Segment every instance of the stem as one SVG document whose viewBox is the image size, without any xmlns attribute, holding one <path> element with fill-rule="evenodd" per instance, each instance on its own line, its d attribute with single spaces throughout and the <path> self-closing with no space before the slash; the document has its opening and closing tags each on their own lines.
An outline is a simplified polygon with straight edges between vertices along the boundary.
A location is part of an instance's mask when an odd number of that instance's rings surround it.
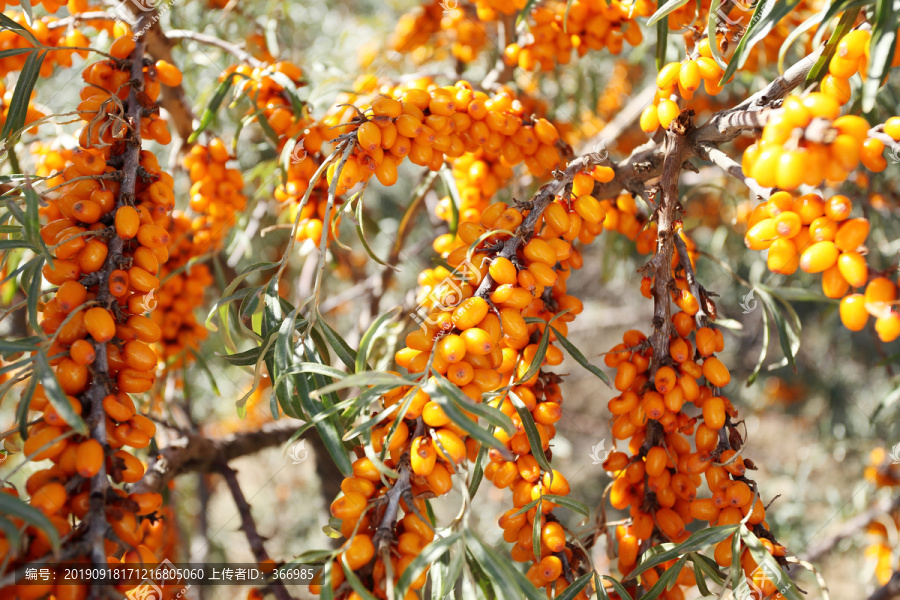
<svg viewBox="0 0 900 600">
<path fill-rule="evenodd" d="M 165 33 L 165 37 L 171 40 L 189 40 L 201 44 L 213 46 L 223 50 L 235 56 L 238 60 L 255 68 L 261 67 L 265 64 L 254 57 L 250 53 L 235 45 L 216 37 L 187 30 L 172 30 Z"/>
<path fill-rule="evenodd" d="M 236 476 L 236 471 L 223 462 L 219 468 L 228 486 L 241 518 L 241 528 L 244 532 L 257 563 L 262 564 L 270 560 L 251 513 L 251 508 L 244 495 Z M 281 580 L 271 583 L 272 592 L 278 600 L 291 600 L 291 596 L 287 591 Z"/>
<path fill-rule="evenodd" d="M 672 260 L 675 247 L 675 240 L 678 236 L 675 226 L 681 206 L 679 202 L 678 189 L 680 172 L 685 159 L 687 134 L 691 126 L 692 111 L 684 111 L 670 126 L 666 134 L 666 149 L 660 186 L 659 201 L 656 212 L 658 227 L 657 247 L 655 255 L 646 266 L 646 270 L 653 269 L 653 284 L 652 293 L 654 300 L 653 334 L 650 339 L 653 350 L 653 357 L 651 365 L 651 379 L 661 364 L 669 355 L 670 338 L 673 327 L 671 317 L 671 291 L 674 286 L 672 271 Z"/>
<path fill-rule="evenodd" d="M 509 259 L 514 258 L 520 245 L 533 235 L 534 227 L 545 209 L 572 181 L 575 175 L 580 172 L 603 162 L 602 158 L 598 154 L 588 153 L 570 162 L 564 172 L 555 172 L 556 180 L 543 186 L 533 200 L 531 209 L 513 236 L 507 239 L 497 256 Z M 486 298 L 490 295 L 493 280 L 490 274 L 487 274 L 480 284 L 474 295 Z"/>
<path fill-rule="evenodd" d="M 708 160 L 717 166 L 729 175 L 737 179 L 755 194 L 757 200 L 761 201 L 769 198 L 774 189 L 760 186 L 754 179 L 746 176 L 743 172 L 741 166 L 724 152 L 716 147 L 705 145 L 699 147 L 699 153 L 700 157 Z"/>
</svg>

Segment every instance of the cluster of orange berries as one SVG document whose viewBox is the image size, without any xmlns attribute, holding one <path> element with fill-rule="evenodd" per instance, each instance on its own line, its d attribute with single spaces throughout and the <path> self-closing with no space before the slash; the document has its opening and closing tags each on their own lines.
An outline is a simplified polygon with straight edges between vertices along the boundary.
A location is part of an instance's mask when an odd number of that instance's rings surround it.
<svg viewBox="0 0 900 600">
<path fill-rule="evenodd" d="M 846 195 L 836 195 L 825 200 L 817 194 L 805 194 L 796 198 L 788 192 L 781 191 L 772 195 L 769 200 L 758 205 L 750 215 L 745 242 L 751 250 L 768 250 L 767 265 L 771 271 L 785 275 L 792 275 L 798 268 L 808 273 L 822 273 L 822 289 L 827 298 L 840 299 L 840 316 L 843 324 L 854 332 L 864 328 L 870 315 L 876 318 L 875 329 L 881 339 L 888 342 L 900 337 L 900 314 L 892 310 L 897 298 L 897 285 L 887 277 L 880 275 L 872 277 L 866 260 L 867 250 L 864 245 L 870 230 L 869 220 L 863 217 L 851 218 L 852 202 Z M 852 288 L 865 288 L 864 293 L 849 293 Z"/>
<path fill-rule="evenodd" d="M 338 179 L 337 192 L 344 193 L 358 183 L 368 181 L 374 174 L 383 185 L 390 186 L 397 180 L 397 165 L 406 157 L 414 164 L 438 171 L 446 158 L 455 158 L 483 148 L 487 153 L 499 152 L 509 166 L 524 162 L 533 175 L 541 177 L 560 162 L 559 133 L 553 124 L 542 118 L 531 121 L 524 113 L 524 106 L 506 90 L 490 96 L 483 92 L 473 90 L 469 82 L 461 81 L 452 86 L 427 85 L 427 89 L 405 86 L 391 88 L 391 95 L 378 96 L 367 110 L 347 126 L 354 135 L 356 146 L 354 153 L 344 165 Z M 327 172 L 329 184 L 335 175 L 337 165 L 332 165 Z"/>
<path fill-rule="evenodd" d="M 870 55 L 871 31 L 866 29 L 855 29 L 842 37 L 829 63 L 829 73 L 822 81 L 822 91 L 834 96 L 842 105 L 847 103 L 851 96 L 849 79 L 858 73 L 865 79 Z M 900 54 L 895 50 L 892 67 L 900 66 Z M 900 50 L 900 40 L 898 40 L 896 49 Z"/>
<path fill-rule="evenodd" d="M 786 190 L 793 190 L 802 185 L 818 186 L 827 180 L 837 182 L 846 180 L 850 172 L 857 168 L 860 162 L 871 171 L 879 172 L 885 169 L 887 164 L 883 155 L 885 144 L 869 135 L 870 126 L 864 118 L 854 115 L 840 115 L 841 105 L 836 97 L 823 91 L 810 93 L 803 97 L 789 96 L 767 121 L 760 139 L 745 150 L 742 161 L 743 172 L 754 179 L 763 187 L 777 187 Z M 900 120 L 897 120 L 893 134 L 900 137 Z"/>
<path fill-rule="evenodd" d="M 59 19 L 47 16 L 36 19 L 29 25 L 23 12 L 15 12 L 6 15 L 35 36 L 39 43 L 45 47 L 71 47 L 88 48 L 89 41 L 85 34 L 77 29 L 52 26 Z M 73 63 L 73 55 L 77 54 L 82 58 L 87 58 L 88 50 L 56 50 L 48 52 L 41 66 L 40 76 L 49 77 L 57 65 L 64 67 L 71 67 Z M 9 29 L 0 30 L 0 51 L 32 48 L 33 44 L 26 38 Z M 8 73 L 21 71 L 29 54 L 25 53 L 0 58 L 0 77 L 5 77 Z"/>
<path fill-rule="evenodd" d="M 554 0 L 534 6 L 528 17 L 530 26 L 529 41 L 524 43 L 512 43 L 504 49 L 504 57 L 508 64 L 530 71 L 540 68 L 545 71 L 551 71 L 556 64 L 566 64 L 570 62 L 573 49 L 582 57 L 590 50 L 606 49 L 613 54 L 620 54 L 626 41 L 631 46 L 638 46 L 644 37 L 636 20 L 638 16 L 647 17 L 655 11 L 655 5 L 647 0 L 622 1 L 613 0 L 608 3 L 602 0 L 573 0 L 569 2 Z"/>
<path fill-rule="evenodd" d="M 82 519 L 89 510 L 89 478 L 107 473 L 114 483 L 136 483 L 144 473 L 144 464 L 124 448 L 146 449 L 155 434 L 155 423 L 138 412 L 129 394 L 147 391 L 153 384 L 158 358 L 151 345 L 160 340 L 160 328 L 144 314 L 146 297 L 159 290 L 159 266 L 167 260 L 168 232 L 157 223 L 165 221 L 174 204 L 173 177 L 161 170 L 155 155 L 140 150 L 133 198 L 122 198 L 119 170 L 130 143 L 105 123 L 125 122 L 122 114 L 112 112 L 115 106 L 133 108 L 133 102 L 140 102 L 142 111 L 153 114 L 161 77 L 156 66 L 144 66 L 143 91 L 131 90 L 130 71 L 123 71 L 115 60 L 103 60 L 84 69 L 81 116 L 85 123 L 79 148 L 68 156 L 58 152 L 44 168 L 65 166 L 56 178 L 63 186 L 47 195 L 48 206 L 40 210 L 48 221 L 39 233 L 54 255 L 53 265 L 44 265 L 43 278 L 57 287 L 54 297 L 42 306 L 41 330 L 53 340 L 48 352 L 60 386 L 73 413 L 86 416 L 96 410 L 91 404 L 102 400 L 106 439 L 73 434 L 65 412 L 50 402 L 42 385 L 36 385 L 29 409 L 43 413 L 42 421 L 30 427 L 23 451 L 33 461 L 52 460 L 53 466 L 36 472 L 25 482 L 30 504 L 44 512 L 63 536 L 73 530 L 72 518 Z M 106 541 L 109 560 L 155 564 L 164 537 L 157 514 L 163 498 L 157 493 L 128 493 L 116 488 L 106 503 L 106 517 L 115 537 Z M 13 565 L 45 555 L 50 549 L 46 534 L 35 529 L 26 553 L 18 555 L 3 537 L 4 557 L 13 558 Z M 131 32 L 122 26 L 110 52 L 117 58 L 128 59 L 134 48 Z M 160 141 L 159 119 L 141 117 L 141 131 Z M 37 598 L 53 590 L 20 585 L 15 591 L 16 598 Z M 101 399 L 87 393 L 97 384 L 96 377 L 109 377 L 107 395 Z M 122 104 L 107 102 L 115 94 L 119 94 Z M 110 255 L 110 248 L 121 248 L 121 255 Z M 70 598 L 71 589 L 57 592 Z M 93 103 L 94 111 L 87 110 L 84 103 Z"/>
<path fill-rule="evenodd" d="M 453 58 L 464 63 L 470 63 L 476 59 L 488 40 L 487 22 L 476 20 L 476 8 L 462 2 L 450 4 L 445 0 L 432 0 L 431 2 L 417 7 L 399 19 L 390 44 L 393 51 L 411 54 L 420 62 L 434 59 L 425 49 L 430 43 L 437 52 L 448 46 Z"/>
<path fill-rule="evenodd" d="M 889 581 L 897 567 L 897 560 L 895 550 L 891 543 L 900 527 L 900 516 L 896 512 L 892 514 L 886 514 L 868 524 L 866 530 L 871 540 L 865 551 L 865 556 L 875 563 L 875 577 L 880 585 L 884 585 Z M 872 450 L 869 457 L 869 464 L 864 471 L 866 480 L 874 483 L 879 487 L 893 487 L 900 486 L 900 469 L 894 456 L 888 453 L 884 448 L 879 447 Z M 893 531 L 888 530 L 887 524 L 893 524 Z"/>
<path fill-rule="evenodd" d="M 635 568 L 641 547 L 647 540 L 681 542 L 689 536 L 686 526 L 696 520 L 716 525 L 735 525 L 749 515 L 747 524 L 773 556 L 784 556 L 787 549 L 768 539 L 765 510 L 756 492 L 756 484 L 744 476 L 750 467 L 734 450 L 732 420 L 738 413 L 721 391 L 731 380 L 729 370 L 714 354 L 725 349 L 721 331 L 707 325 L 696 330 L 690 310 L 674 313 L 667 357 L 655 357 L 647 337 L 637 329 L 626 332 L 621 343 L 611 349 L 605 358 L 606 365 L 616 369 L 615 387 L 621 394 L 608 402 L 613 417 L 612 432 L 616 440 L 628 440 L 628 453 L 617 451 L 610 454 L 603 467 L 615 475 L 609 498 L 613 508 L 630 511 L 630 523 L 616 526 L 619 572 L 628 574 Z M 733 564 L 731 537 L 717 544 L 713 555 L 720 566 Z M 679 573 L 678 584 L 662 596 L 671 600 L 685 598 L 682 588 L 694 585 L 690 572 Z M 739 559 L 746 575 L 754 574 L 757 566 L 745 549 Z M 642 573 L 641 580 L 645 587 L 654 585 L 662 570 Z M 767 598 L 777 591 L 773 581 L 763 579 L 757 582 Z M 711 498 L 698 498 L 698 489 L 705 479 Z M 690 402 L 700 413 L 691 418 L 683 409 Z"/>
<path fill-rule="evenodd" d="M 472 0 L 475 6 L 477 14 L 479 20 L 484 22 L 497 20 L 500 15 L 513 15 L 524 8 L 528 4 L 527 0 Z"/>
<path fill-rule="evenodd" d="M 658 88 L 653 103 L 642 112 L 640 119 L 640 128 L 647 133 L 652 133 L 661 125 L 665 130 L 680 112 L 676 94 L 689 102 L 702 83 L 709 95 L 717 95 L 722 89 L 719 83 L 724 71 L 713 58 L 708 38 L 702 38 L 697 47 L 698 57 L 689 57 L 680 62 L 671 62 L 662 67 L 657 75 L 656 81 Z"/>
<path fill-rule="evenodd" d="M 284 76 L 296 87 L 304 86 L 303 73 L 299 67 L 287 61 L 279 61 L 267 66 L 253 67 L 245 64 L 229 66 L 220 76 L 220 81 L 230 76 L 234 76 L 235 87 L 247 96 L 256 107 L 248 109 L 248 116 L 255 114 L 257 109 L 262 112 L 266 120 L 282 142 L 300 135 L 307 123 L 305 115 L 295 115 L 292 106 L 291 101 L 284 87 L 277 79 Z"/>
<path fill-rule="evenodd" d="M 528 217 L 528 211 L 494 203 L 475 221 L 464 221 L 444 252 L 455 273 L 441 267 L 420 274 L 423 326 L 406 337 L 406 347 L 397 352 L 394 360 L 411 374 L 423 373 L 429 364 L 475 404 L 514 380 L 519 382 L 511 390 L 532 414 L 542 442 L 542 451 L 547 451 L 561 413 L 561 398 L 555 376 L 538 371 L 528 374 L 546 324 L 525 322 L 526 317 L 553 320 L 553 329 L 566 336 L 567 326 L 583 309 L 581 302 L 566 292 L 569 273 L 582 265 L 581 253 L 571 246 L 590 227 L 598 235 L 605 217 L 599 201 L 590 196 L 596 179 L 587 173 L 576 174 L 570 192 L 548 204 L 537 223 L 533 237 L 512 257 L 501 256 L 490 248 L 506 239 Z M 383 396 L 384 409 L 407 403 L 405 414 L 385 422 L 373 431 L 373 450 L 390 454 L 386 464 L 395 469 L 410 461 L 412 494 L 430 492 L 438 496 L 448 493 L 456 464 L 477 454 L 478 445 L 420 388 L 401 387 Z M 569 486 L 559 472 L 541 473 L 511 397 L 507 395 L 486 401 L 508 415 L 517 429 L 512 436 L 503 431 L 494 434 L 509 450 L 511 456 L 492 450 L 484 475 L 498 487 L 514 489 L 514 502 L 518 508 L 545 494 L 567 495 Z M 374 556 L 372 537 L 379 522 L 363 514 L 369 501 L 386 493 L 376 469 L 365 457 L 354 463 L 354 477 L 344 481 L 344 494 L 332 506 L 332 515 L 342 520 L 342 533 L 349 538 L 344 551 L 348 563 L 352 553 L 354 565 L 366 565 Z M 530 539 L 535 510 L 503 519 L 501 525 L 522 534 L 513 556 L 522 561 L 534 560 L 528 576 L 538 585 L 564 589 L 565 579 L 560 579 L 563 552 L 572 566 L 577 563 L 567 546 L 564 532 L 551 513 L 552 502 L 542 502 L 542 557 L 533 556 Z M 405 506 L 396 541 L 400 558 L 393 571 L 398 578 L 407 564 L 434 537 L 430 527 Z M 553 331 L 542 365 L 559 365 L 563 358 Z M 372 571 L 375 595 L 383 589 L 383 566 L 378 558 Z M 601 166 L 591 172 L 608 182 L 613 170 Z M 479 296 L 475 290 L 489 277 L 489 288 Z M 372 484 L 356 481 L 370 471 Z M 466 259 L 470 244 L 475 246 L 471 258 Z M 424 575 L 413 586 L 424 584 Z M 341 577 L 332 581 L 337 589 Z"/>
</svg>

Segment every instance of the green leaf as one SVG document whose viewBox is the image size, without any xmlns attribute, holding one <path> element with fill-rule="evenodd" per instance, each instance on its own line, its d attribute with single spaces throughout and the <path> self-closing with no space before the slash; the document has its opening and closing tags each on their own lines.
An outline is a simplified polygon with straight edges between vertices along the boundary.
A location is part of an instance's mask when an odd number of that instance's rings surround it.
<svg viewBox="0 0 900 600">
<path fill-rule="evenodd" d="M 6 121 L 0 135 L 6 140 L 8 145 L 13 142 L 10 135 L 17 134 L 24 127 L 31 95 L 35 84 L 39 76 L 42 64 L 48 52 L 44 51 L 36 51 L 29 54 L 22 69 L 10 102 Z"/>
<path fill-rule="evenodd" d="M 722 586 L 725 582 L 725 575 L 721 572 L 718 564 L 711 558 L 699 553 L 691 553 L 691 558 L 697 568 L 698 567 L 707 576 L 711 578 L 716 584 Z"/>
<path fill-rule="evenodd" d="M 346 562 L 346 554 L 342 557 L 341 564 L 346 580 L 354 591 L 364 600 L 378 600 L 367 588 L 360 580 L 354 571 L 351 570 Z"/>
<path fill-rule="evenodd" d="M 197 140 L 200 134 L 208 128 L 212 122 L 217 112 L 234 83 L 235 78 L 240 75 L 237 73 L 230 73 L 219 83 L 208 104 L 201 116 L 200 122 L 196 130 L 192 132 L 188 139 L 188 143 L 191 144 Z"/>
<path fill-rule="evenodd" d="M 761 370 L 767 355 L 770 341 L 769 320 L 768 311 L 764 309 L 762 312 L 763 328 L 763 339 L 759 357 L 756 365 L 753 371 L 747 379 L 746 386 L 751 386 L 756 380 Z"/>
<path fill-rule="evenodd" d="M 384 324 L 391 320 L 394 316 L 399 307 L 385 313 L 377 318 L 362 337 L 356 359 L 355 368 L 355 372 L 360 372 L 365 371 L 369 368 L 367 364 L 369 348 Z"/>
<path fill-rule="evenodd" d="M 451 169 L 446 162 L 441 166 L 440 174 L 448 191 L 451 202 L 451 219 L 449 223 L 449 232 L 455 235 L 459 224 L 459 207 L 462 201 L 459 192 L 457 183 Z"/>
<path fill-rule="evenodd" d="M 45 354 L 43 348 L 37 352 L 35 359 L 35 373 L 40 379 L 49 402 L 70 427 L 78 434 L 84 435 L 88 434 L 88 428 L 81 418 L 74 410 L 66 395 L 61 388 Z"/>
<path fill-rule="evenodd" d="M 4 14 L 0 13 L 0 26 L 4 29 L 8 29 L 29 41 L 35 48 L 39 48 L 43 47 L 39 40 L 26 28 L 13 20 Z"/>
<path fill-rule="evenodd" d="M 748 548 L 752 557 L 761 571 L 773 581 L 782 595 L 789 600 L 802 600 L 803 597 L 793 582 L 762 544 L 758 537 L 742 526 L 740 534 L 740 538 Z M 746 579 L 741 584 L 747 585 Z"/>
<path fill-rule="evenodd" d="M 40 511 L 18 498 L 8 494 L 0 493 L 0 514 L 10 517 L 15 517 L 45 532 L 50 542 L 54 552 L 58 552 L 60 547 L 60 541 L 57 529 L 49 519 Z"/>
<path fill-rule="evenodd" d="M 841 39 L 852 29 L 860 11 L 858 6 L 843 13 L 839 22 L 832 33 L 823 51 L 807 75 L 805 86 L 806 87 L 819 83 L 824 77 L 828 70 L 828 66 L 832 58 Z M 828 23 L 828 21 L 820 21 L 823 23 Z M 830 5 L 833 7 L 837 3 Z M 812 17 L 809 21 L 813 21 Z"/>
<path fill-rule="evenodd" d="M 734 534 L 740 525 L 722 525 L 703 529 L 691 535 L 687 540 L 664 551 L 653 554 L 638 564 L 636 568 L 630 573 L 626 579 L 631 579 L 652 568 L 676 558 L 683 554 L 699 551 L 723 540 Z"/>
<path fill-rule="evenodd" d="M 43 334 L 38 317 L 38 301 L 40 297 L 41 286 L 43 277 L 41 271 L 44 261 L 44 257 L 38 256 L 27 263 L 22 275 L 22 287 L 28 286 L 28 312 L 29 323 L 34 331 Z"/>
<path fill-rule="evenodd" d="M 326 322 L 320 313 L 316 321 L 316 327 L 319 328 L 330 346 L 335 352 L 339 359 L 347 368 L 355 371 L 355 366 L 357 358 L 357 352 L 351 348 L 349 344 Z"/>
<path fill-rule="evenodd" d="M 462 532 L 455 532 L 445 537 L 439 537 L 429 544 L 418 554 L 414 560 L 410 562 L 402 573 L 395 589 L 395 597 L 400 598 L 404 597 L 411 584 L 428 567 L 442 557 L 450 552 L 450 550 L 456 543 L 462 539 Z"/>
<path fill-rule="evenodd" d="M 25 240 L 21 239 L 0 239 L 0 250 L 4 251 L 9 250 L 21 248 L 33 250 L 36 250 L 31 243 Z"/>
<path fill-rule="evenodd" d="M 551 471 L 552 467 L 546 457 L 538 431 L 533 416 L 524 403 L 514 392 L 510 391 L 509 396 L 523 425 L 533 455 L 541 467 L 545 471 Z"/>
<path fill-rule="evenodd" d="M 794 372 L 797 372 L 795 356 L 800 346 L 800 331 L 802 326 L 799 317 L 790 304 L 775 295 L 769 288 L 760 289 L 760 299 L 772 313 L 779 336 L 779 340 L 786 359 Z M 783 310 L 778 307 L 779 303 Z M 788 319 L 784 316 L 786 312 Z"/>
<path fill-rule="evenodd" d="M 753 47 L 767 36 L 785 16 L 795 9 L 801 0 L 758 0 L 749 23 L 735 49 L 734 53 L 725 70 L 719 84 L 724 85 L 739 68 L 743 66 Z M 710 16 L 711 22 L 715 22 L 715 15 L 711 11 Z M 710 39 L 715 39 L 714 32 Z M 711 44 L 715 48 L 718 44 Z"/>
<path fill-rule="evenodd" d="M 555 600 L 572 600 L 587 586 L 591 579 L 593 573 L 589 572 L 584 574 L 571 583 L 563 592 L 555 596 Z"/>
<path fill-rule="evenodd" d="M 520 600 L 524 597 L 530 600 L 546 600 L 546 596 L 536 590 L 538 589 L 517 570 L 511 567 L 509 559 L 505 557 L 502 558 L 475 535 L 469 535 L 468 539 L 475 541 L 466 546 L 478 563 L 492 580 L 494 589 L 499 588 L 505 598 Z"/>
<path fill-rule="evenodd" d="M 474 497 L 479 488 L 484 476 L 484 462 L 488 453 L 488 445 L 481 444 L 475 461 L 471 469 L 471 476 L 468 489 L 469 495 L 470 498 Z M 900 388 L 898 388 L 898 394 L 900 394 Z"/>
<path fill-rule="evenodd" d="M 612 388 L 610 380 L 606 374 L 598 367 L 590 363 L 581 351 L 555 328 L 552 328 L 557 340 L 570 356 L 584 368 L 595 375 L 603 381 L 608 387 Z"/>
<path fill-rule="evenodd" d="M 662 16 L 656 24 L 656 39 L 655 60 L 657 71 L 661 70 L 666 63 L 666 55 L 668 36 L 669 31 L 668 24 L 668 16 Z M 657 0 L 658 12 L 664 5 L 664 0 Z"/>
<path fill-rule="evenodd" d="M 39 337 L 33 336 L 30 337 L 16 340 L 8 340 L 0 339 L 0 354 L 5 360 L 9 355 L 21 352 L 29 352 L 36 349 L 40 341 Z"/>
<path fill-rule="evenodd" d="M 662 19 L 666 17 L 674 11 L 686 5 L 691 0 L 668 0 L 659 5 L 657 10 L 654 14 L 650 16 L 646 24 L 648 26 L 652 26 Z"/>
<path fill-rule="evenodd" d="M 29 26 L 33 25 L 34 19 L 33 15 L 31 2 L 28 0 L 19 0 L 19 4 L 23 11 L 26 17 L 26 21 Z"/>
<path fill-rule="evenodd" d="M 263 346 L 257 346 L 257 347 L 233 354 L 216 354 L 219 358 L 234 366 L 253 366 L 259 361 Z M 268 359 L 274 356 L 274 347 L 270 347 L 266 358 Z"/>
<path fill-rule="evenodd" d="M 578 513 L 586 517 L 590 516 L 590 510 L 585 504 L 566 496 L 561 496 L 553 494 L 543 494 L 540 498 L 554 503 Z"/>
<path fill-rule="evenodd" d="M 875 0 L 875 15 L 869 47 L 869 59 L 867 75 L 862 88 L 862 108 L 865 113 L 874 109 L 877 93 L 890 71 L 896 47 L 898 28 L 898 18 L 900 18 L 900 0 Z"/>
<path fill-rule="evenodd" d="M 613 588 L 618 595 L 622 598 L 631 598 L 631 595 L 622 584 L 616 579 L 610 576 L 605 575 L 601 577 L 605 580 L 610 582 Z"/>
<path fill-rule="evenodd" d="M 459 389 L 435 371 L 433 375 L 421 389 L 430 396 L 432 401 L 436 402 L 443 410 L 450 420 L 465 431 L 471 437 L 498 450 L 508 460 L 514 459 L 506 446 L 482 427 L 463 413 L 456 403 L 451 400 L 455 392 L 461 394 Z"/>
<path fill-rule="evenodd" d="M 673 566 L 665 570 L 654 585 L 649 589 L 645 595 L 641 596 L 642 600 L 654 600 L 658 597 L 673 584 L 676 582 L 678 574 L 687 559 L 686 555 L 680 558 Z"/>
</svg>

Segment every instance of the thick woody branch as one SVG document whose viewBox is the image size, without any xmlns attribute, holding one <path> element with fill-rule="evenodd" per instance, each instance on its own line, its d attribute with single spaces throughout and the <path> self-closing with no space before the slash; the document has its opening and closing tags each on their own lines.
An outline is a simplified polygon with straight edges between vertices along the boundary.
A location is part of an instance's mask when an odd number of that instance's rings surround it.
<svg viewBox="0 0 900 600">
<path fill-rule="evenodd" d="M 847 520 L 832 534 L 820 542 L 808 548 L 801 557 L 805 561 L 814 563 L 833 551 L 840 542 L 861 532 L 875 519 L 884 514 L 891 514 L 900 510 L 900 495 L 892 499 L 883 499 L 871 507 Z"/>
<path fill-rule="evenodd" d="M 146 52 L 157 60 L 163 60 L 176 65 L 171 51 L 176 42 L 168 39 L 162 29 L 160 22 L 158 10 L 144 11 L 145 6 L 135 6 L 132 0 L 123 0 L 122 5 L 127 7 L 133 14 L 141 18 L 135 29 L 136 33 L 143 30 L 142 36 L 146 44 Z M 193 124 L 194 116 L 191 106 L 181 85 L 173 87 L 162 85 L 159 104 L 168 114 L 176 132 L 182 143 L 182 148 L 193 131 Z"/>
<path fill-rule="evenodd" d="M 125 120 L 129 127 L 128 136 L 123 159 L 123 172 L 115 209 L 133 204 L 141 149 L 141 128 L 142 106 L 138 98 L 143 89 L 143 61 L 145 46 L 143 38 L 138 36 L 131 58 L 130 87 L 126 103 Z M 90 406 L 88 421 L 92 438 L 108 450 L 105 412 L 102 401 L 110 392 L 110 378 L 106 343 L 93 341 L 95 359 L 92 365 L 92 382 L 84 396 Z M 100 470 L 90 479 L 89 512 L 87 516 L 91 561 L 94 566 L 107 566 L 105 540 L 109 526 L 106 517 L 106 497 L 109 484 L 105 465 L 101 465 Z M 108 246 L 108 255 L 98 274 L 96 304 L 108 310 L 114 301 L 109 290 L 109 277 L 123 255 L 124 242 L 113 229 Z M 106 593 L 103 585 L 98 583 L 91 586 L 91 598 L 103 598 Z M 146 22 L 142 17 L 137 25 Z"/>
<path fill-rule="evenodd" d="M 659 361 L 669 356 L 669 345 L 672 327 L 671 312 L 671 293 L 674 283 L 672 272 L 672 265 L 675 248 L 675 240 L 678 236 L 675 223 L 679 220 L 680 205 L 678 192 L 680 175 L 687 147 L 687 135 L 691 126 L 692 111 L 685 111 L 672 123 L 666 133 L 665 150 L 656 215 L 658 228 L 656 253 L 645 268 L 653 271 L 653 286 L 651 291 L 654 301 L 653 331 L 650 340 L 653 351 L 653 359 L 651 369 L 651 377 L 660 365 Z"/>
<path fill-rule="evenodd" d="M 682 157 L 683 162 L 695 157 L 706 158 L 710 149 L 734 140 L 743 132 L 759 130 L 763 128 L 771 112 L 790 91 L 801 85 L 820 54 L 820 49 L 803 58 L 764 88 L 734 108 L 723 110 L 715 114 L 704 124 L 688 134 Z M 666 150 L 664 141 L 658 142 L 651 140 L 634 150 L 630 156 L 612 165 L 615 175 L 613 181 L 595 184 L 593 194 L 597 199 L 615 198 L 622 190 L 637 195 L 645 195 L 645 183 L 659 177 L 662 173 Z"/>
<path fill-rule="evenodd" d="M 193 433 L 177 439 L 161 451 L 148 467 L 142 479 L 129 488 L 132 493 L 159 492 L 165 488 L 168 482 L 179 475 L 190 472 L 208 472 L 214 470 L 216 464 L 233 460 L 240 457 L 252 454 L 266 448 L 277 446 L 288 441 L 297 431 L 296 425 L 287 426 L 275 423 L 268 423 L 257 430 L 237 433 L 221 439 L 212 439 Z"/>
<path fill-rule="evenodd" d="M 236 471 L 224 463 L 220 463 L 219 469 L 225 480 L 234 500 L 241 519 L 241 528 L 244 532 L 251 550 L 258 564 L 262 564 L 270 560 L 262 539 L 259 533 L 252 515 L 251 508 L 245 497 L 238 481 Z M 270 588 L 277 600 L 291 600 L 291 596 L 279 580 L 270 584 Z"/>
</svg>

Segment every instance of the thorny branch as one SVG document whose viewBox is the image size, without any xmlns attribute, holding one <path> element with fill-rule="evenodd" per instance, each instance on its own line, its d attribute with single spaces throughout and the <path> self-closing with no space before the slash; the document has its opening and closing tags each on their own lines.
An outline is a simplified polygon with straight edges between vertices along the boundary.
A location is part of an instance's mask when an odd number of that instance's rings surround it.
<svg viewBox="0 0 900 600">
<path fill-rule="evenodd" d="M 143 88 L 143 62 L 145 43 L 143 37 L 138 37 L 131 58 L 131 78 L 125 118 L 130 130 L 126 145 L 122 169 L 123 173 L 115 209 L 133 203 L 141 150 L 141 115 L 142 107 L 138 97 Z M 95 360 L 92 366 L 92 384 L 84 395 L 90 406 L 88 421 L 92 438 L 96 440 L 107 450 L 106 417 L 102 399 L 109 393 L 109 368 L 106 343 L 93 341 Z M 92 565 L 105 567 L 107 563 L 105 541 L 109 526 L 106 517 L 106 496 L 109 485 L 105 465 L 101 465 L 99 471 L 91 478 L 88 520 L 88 534 Z M 96 300 L 99 306 L 109 309 L 113 301 L 109 288 L 109 277 L 123 255 L 124 243 L 112 227 L 114 233 L 110 236 L 108 255 L 98 274 L 98 290 Z M 91 598 L 103 598 L 106 593 L 105 586 L 97 582 L 91 586 Z M 147 17 L 140 17 L 136 26 L 142 26 Z"/>
<path fill-rule="evenodd" d="M 241 528 L 244 532 L 257 563 L 262 564 L 271 560 L 263 544 L 263 540 L 258 531 L 251 512 L 251 508 L 244 495 L 236 476 L 236 471 L 226 464 L 221 462 L 218 469 L 224 478 L 234 500 L 241 519 Z M 291 600 L 292 598 L 283 584 L 279 579 L 269 585 L 273 593 L 278 600 Z"/>
</svg>

